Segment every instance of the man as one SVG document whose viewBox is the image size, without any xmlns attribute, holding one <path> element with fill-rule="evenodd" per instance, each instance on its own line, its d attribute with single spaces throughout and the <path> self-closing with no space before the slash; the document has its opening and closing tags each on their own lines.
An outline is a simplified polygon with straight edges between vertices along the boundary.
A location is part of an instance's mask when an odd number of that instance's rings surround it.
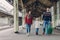
<svg viewBox="0 0 60 40">
<path fill-rule="evenodd" d="M 48 9 L 47 7 L 46 12 L 43 13 L 43 21 L 44 19 L 43 26 L 43 36 L 45 33 L 45 31 L 51 22 L 52 18 L 51 13 L 49 10 L 49 7 Z"/>
<path fill-rule="evenodd" d="M 25 22 L 26 26 L 27 34 L 29 36 L 31 30 L 32 18 L 31 14 L 31 10 L 28 10 L 27 14 L 25 18 Z"/>
</svg>

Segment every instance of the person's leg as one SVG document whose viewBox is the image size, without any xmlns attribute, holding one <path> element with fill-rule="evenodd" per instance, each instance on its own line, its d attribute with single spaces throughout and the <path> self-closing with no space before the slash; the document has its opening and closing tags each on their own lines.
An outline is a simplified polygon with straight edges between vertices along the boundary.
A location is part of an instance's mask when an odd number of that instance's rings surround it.
<svg viewBox="0 0 60 40">
<path fill-rule="evenodd" d="M 26 24 L 26 30 L 28 34 L 28 30 L 29 26 L 30 25 Z"/>
<path fill-rule="evenodd" d="M 27 35 L 29 36 L 31 28 L 31 25 L 28 24 L 27 27 Z"/>
<path fill-rule="evenodd" d="M 27 36 L 29 36 L 30 32 L 31 25 L 27 24 Z"/>
<path fill-rule="evenodd" d="M 47 33 L 48 30 L 48 21 L 46 21 L 45 33 L 47 36 L 48 32 Z"/>
<path fill-rule="evenodd" d="M 46 26 L 46 33 L 44 34 L 48 35 L 48 29 L 50 25 L 50 21 L 47 21 Z"/>
<path fill-rule="evenodd" d="M 50 21 L 47 21 L 46 26 L 47 30 L 50 25 Z"/>
<path fill-rule="evenodd" d="M 38 35 L 39 28 L 36 28 L 36 35 Z"/>
<path fill-rule="evenodd" d="M 30 34 L 31 29 L 31 25 L 29 25 L 28 31 Z"/>
<path fill-rule="evenodd" d="M 45 34 L 45 33 L 46 21 L 44 21 L 43 24 L 43 34 Z"/>
</svg>

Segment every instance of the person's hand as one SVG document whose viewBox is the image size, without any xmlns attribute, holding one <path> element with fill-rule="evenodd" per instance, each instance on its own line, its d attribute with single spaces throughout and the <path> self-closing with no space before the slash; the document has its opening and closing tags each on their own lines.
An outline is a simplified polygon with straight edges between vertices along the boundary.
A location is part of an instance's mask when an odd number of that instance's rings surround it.
<svg viewBox="0 0 60 40">
<path fill-rule="evenodd" d="M 21 28 L 26 29 L 24 27 Z"/>
</svg>

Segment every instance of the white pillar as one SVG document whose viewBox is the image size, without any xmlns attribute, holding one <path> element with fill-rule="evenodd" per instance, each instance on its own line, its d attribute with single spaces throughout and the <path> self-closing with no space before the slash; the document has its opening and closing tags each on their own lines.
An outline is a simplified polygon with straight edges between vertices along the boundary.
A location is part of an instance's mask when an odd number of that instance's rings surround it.
<svg viewBox="0 0 60 40">
<path fill-rule="evenodd" d="M 17 33 L 18 33 L 19 28 L 18 25 L 18 0 L 14 0 L 14 32 Z"/>
<path fill-rule="evenodd" d="M 60 1 L 58 1 L 57 4 L 57 26 L 59 24 L 60 14 Z"/>
<path fill-rule="evenodd" d="M 54 7 L 52 5 L 51 9 L 52 19 L 52 27 L 54 28 L 55 27 L 54 22 Z"/>
<path fill-rule="evenodd" d="M 26 9 L 24 8 L 22 0 L 21 0 L 22 12 L 23 13 L 22 16 L 22 27 L 24 27 L 25 23 L 25 19 L 24 19 L 26 11 Z"/>
<path fill-rule="evenodd" d="M 23 13 L 22 18 L 22 27 L 26 28 L 25 27 L 25 19 L 26 9 L 23 9 L 22 12 Z"/>
</svg>

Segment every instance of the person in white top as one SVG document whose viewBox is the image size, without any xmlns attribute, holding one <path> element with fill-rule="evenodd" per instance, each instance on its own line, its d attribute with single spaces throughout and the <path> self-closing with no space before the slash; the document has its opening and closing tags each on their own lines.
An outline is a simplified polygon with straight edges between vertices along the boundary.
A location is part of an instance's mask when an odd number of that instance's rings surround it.
<svg viewBox="0 0 60 40">
<path fill-rule="evenodd" d="M 40 23 L 39 18 L 36 18 L 35 22 L 36 34 L 37 36 L 38 34 L 38 32 L 40 27 Z"/>
</svg>

